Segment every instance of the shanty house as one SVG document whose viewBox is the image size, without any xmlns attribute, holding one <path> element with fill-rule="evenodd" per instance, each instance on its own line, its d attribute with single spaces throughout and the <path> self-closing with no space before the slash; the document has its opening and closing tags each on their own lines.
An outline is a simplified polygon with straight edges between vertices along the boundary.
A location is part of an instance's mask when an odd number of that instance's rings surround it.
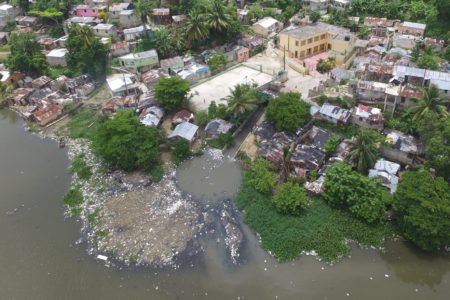
<svg viewBox="0 0 450 300">
<path fill-rule="evenodd" d="M 111 24 L 107 24 L 101 23 L 102 24 L 97 24 L 97 25 L 93 27 L 93 32 L 95 36 L 100 37 L 111 37 L 113 40 L 116 39 L 117 35 L 117 28 L 115 25 Z"/>
<path fill-rule="evenodd" d="M 396 191 L 398 184 L 399 178 L 396 176 L 400 168 L 399 164 L 382 159 L 379 159 L 376 163 L 373 169 L 369 169 L 369 177 L 373 178 L 373 177 L 377 178 L 381 181 L 382 185 L 388 188 L 392 194 Z"/>
<path fill-rule="evenodd" d="M 384 120 L 383 115 L 381 109 L 367 106 L 361 104 L 352 109 L 352 116 L 350 122 L 359 126 L 365 128 L 369 129 L 382 130 L 384 126 Z"/>
<path fill-rule="evenodd" d="M 68 54 L 68 50 L 65 48 L 58 48 L 60 49 L 55 49 L 51 51 L 46 55 L 46 59 L 47 63 L 51 66 L 67 66 L 66 57 L 67 52 Z"/>
<path fill-rule="evenodd" d="M 174 131 L 170 134 L 168 138 L 171 139 L 177 139 L 179 138 L 184 139 L 191 143 L 195 140 L 197 133 L 199 127 L 197 125 L 187 122 L 183 122 L 175 127 Z"/>
<path fill-rule="evenodd" d="M 417 139 L 410 135 L 406 135 L 400 131 L 392 130 L 385 130 L 386 138 L 386 142 L 388 146 L 381 149 L 382 156 L 390 160 L 405 164 L 412 164 L 416 163 L 417 157 L 423 153 L 423 147 L 417 140 Z"/>
<path fill-rule="evenodd" d="M 258 35 L 263 37 L 267 37 L 273 33 L 277 33 L 279 31 L 283 28 L 283 24 L 277 20 L 271 17 L 266 17 L 264 18 L 259 20 L 251 26 L 254 32 L 254 33 Z"/>
<path fill-rule="evenodd" d="M 131 3 L 114 3 L 110 5 L 109 10 L 109 18 L 114 19 L 119 19 L 120 17 L 120 13 L 125 10 L 131 10 Z"/>
<path fill-rule="evenodd" d="M 170 58 L 161 60 L 160 63 L 161 69 L 163 69 L 167 74 L 171 74 L 173 72 L 177 70 L 183 69 L 184 65 L 184 61 L 183 61 L 182 57 L 178 56 Z"/>
<path fill-rule="evenodd" d="M 345 109 L 326 103 L 324 104 L 323 104 L 319 112 L 320 116 L 322 119 L 335 124 L 347 124 L 348 121 L 351 116 L 351 112 L 349 110 Z"/>
<path fill-rule="evenodd" d="M 141 123 L 147 126 L 158 126 L 161 122 L 164 115 L 164 109 L 158 106 L 152 106 L 146 109 L 145 109 L 141 115 L 143 118 L 141 119 Z"/>
<path fill-rule="evenodd" d="M 135 10 L 122 10 L 119 14 L 119 22 L 122 27 L 127 28 L 135 27 L 141 24 L 141 20 L 135 12 Z"/>
<path fill-rule="evenodd" d="M 106 6 L 91 7 L 87 5 L 79 5 L 75 8 L 75 12 L 76 16 L 81 17 L 98 17 L 101 12 L 104 13 L 106 12 Z"/>
<path fill-rule="evenodd" d="M 129 41 L 128 42 L 137 40 L 141 38 L 146 34 L 150 37 L 154 34 L 153 30 L 147 25 L 143 25 L 135 27 L 129 28 L 123 30 L 124 36 L 125 41 Z"/>
<path fill-rule="evenodd" d="M 205 130 L 206 133 L 209 138 L 218 138 L 221 134 L 225 134 L 229 132 L 233 126 L 232 124 L 224 120 L 220 119 L 213 119 L 206 125 Z"/>
<path fill-rule="evenodd" d="M 167 25 L 171 23 L 172 19 L 170 15 L 170 9 L 168 8 L 154 8 L 152 14 L 153 18 L 153 22 L 157 25 Z"/>
<path fill-rule="evenodd" d="M 325 160 L 326 154 L 319 149 L 313 146 L 302 144 L 298 144 L 294 150 L 290 159 L 291 164 L 297 169 L 296 172 L 298 174 L 302 174 L 306 175 L 306 172 L 313 170 L 318 170 L 323 164 Z M 305 170 L 302 172 L 301 170 Z"/>
<path fill-rule="evenodd" d="M 139 93 L 140 89 L 139 88 L 139 83 L 137 83 L 135 76 L 131 74 L 121 73 L 123 74 L 114 74 L 107 77 L 106 80 L 112 97 Z"/>
<path fill-rule="evenodd" d="M 147 51 L 127 54 L 118 58 L 120 65 L 126 68 L 129 68 L 137 71 L 141 71 L 150 69 L 159 65 L 158 55 L 156 50 L 149 50 Z"/>
<path fill-rule="evenodd" d="M 409 35 L 413 35 L 419 37 L 423 37 L 425 33 L 426 28 L 426 24 L 410 22 L 402 22 L 398 27 L 398 31 L 403 34 Z"/>
</svg>

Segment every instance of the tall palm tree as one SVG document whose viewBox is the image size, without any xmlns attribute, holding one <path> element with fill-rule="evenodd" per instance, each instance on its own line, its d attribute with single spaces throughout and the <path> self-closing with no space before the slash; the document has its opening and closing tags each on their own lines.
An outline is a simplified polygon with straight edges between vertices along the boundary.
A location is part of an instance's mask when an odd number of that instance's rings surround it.
<svg viewBox="0 0 450 300">
<path fill-rule="evenodd" d="M 352 163 L 356 165 L 357 171 L 361 173 L 366 173 L 369 168 L 373 167 L 377 159 L 378 153 L 375 141 L 373 137 L 368 130 L 360 130 L 356 136 L 356 141 L 352 149 L 349 154 L 349 159 Z"/>
<path fill-rule="evenodd" d="M 218 32 L 222 32 L 230 26 L 230 22 L 231 16 L 225 3 L 221 0 L 213 0 L 211 3 L 207 13 L 208 25 L 214 30 Z"/>
<path fill-rule="evenodd" d="M 192 9 L 189 13 L 185 25 L 185 31 L 186 37 L 189 43 L 193 41 L 200 41 L 208 37 L 209 33 L 209 29 L 206 21 L 205 14 L 201 13 L 198 9 Z"/>
<path fill-rule="evenodd" d="M 75 25 L 74 27 L 74 31 L 76 34 L 76 36 L 80 37 L 82 41 L 83 45 L 83 47 L 86 47 L 87 48 L 91 46 L 93 41 L 95 38 L 95 37 L 92 30 L 90 26 L 85 26 Z"/>
<path fill-rule="evenodd" d="M 234 90 L 232 90 L 230 95 L 226 99 L 228 102 L 228 108 L 234 115 L 236 117 L 243 114 L 256 108 L 257 104 L 257 97 L 255 89 L 249 85 L 245 84 L 240 84 L 235 86 Z"/>
<path fill-rule="evenodd" d="M 439 89 L 435 85 L 431 85 L 428 89 L 424 90 L 422 99 L 418 101 L 416 106 L 410 109 L 410 112 L 413 113 L 413 121 L 418 121 L 424 118 L 425 115 L 430 114 L 437 118 L 445 117 L 449 115 L 448 110 L 447 112 L 446 104 L 448 104 L 448 100 L 441 98 L 439 94 Z"/>
<path fill-rule="evenodd" d="M 134 9 L 136 13 L 140 18 L 144 26 L 147 22 L 147 18 L 151 14 L 153 9 L 156 8 L 155 2 L 154 1 L 144 0 L 137 0 L 133 2 Z"/>
</svg>

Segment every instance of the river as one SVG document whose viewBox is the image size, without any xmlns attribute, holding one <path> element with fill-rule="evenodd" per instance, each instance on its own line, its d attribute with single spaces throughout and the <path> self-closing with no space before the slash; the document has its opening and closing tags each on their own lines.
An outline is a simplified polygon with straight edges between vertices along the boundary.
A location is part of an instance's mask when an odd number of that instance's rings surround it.
<svg viewBox="0 0 450 300">
<path fill-rule="evenodd" d="M 178 270 L 171 270 L 136 268 L 108 268 L 102 263 L 86 253 L 85 245 L 78 243 L 80 226 L 75 219 L 65 219 L 62 198 L 69 186 L 70 178 L 66 170 L 69 163 L 65 151 L 60 149 L 53 141 L 42 139 L 25 131 L 23 121 L 10 111 L 0 109 L 0 299 L 216 299 L 439 299 L 447 299 L 450 294 L 450 259 L 448 253 L 425 254 L 402 242 L 387 242 L 385 252 L 354 248 L 351 257 L 331 266 L 318 261 L 313 257 L 303 257 L 291 262 L 279 264 L 260 248 L 254 235 L 244 226 L 244 231 L 247 241 L 244 252 L 246 263 L 236 267 L 230 265 L 224 257 L 223 248 L 215 239 L 208 241 L 205 255 L 188 266 Z M 235 162 L 226 161 L 211 168 L 207 158 L 200 157 L 186 163 L 179 171 L 179 183 L 181 187 L 195 196 L 206 200 L 230 196 L 237 189 L 240 178 L 239 167 Z"/>
</svg>

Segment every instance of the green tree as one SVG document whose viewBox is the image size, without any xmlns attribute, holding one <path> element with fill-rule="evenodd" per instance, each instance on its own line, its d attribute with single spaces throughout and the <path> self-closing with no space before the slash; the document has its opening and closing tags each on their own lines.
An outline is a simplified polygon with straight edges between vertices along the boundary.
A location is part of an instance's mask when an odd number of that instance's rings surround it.
<svg viewBox="0 0 450 300">
<path fill-rule="evenodd" d="M 445 179 L 450 182 L 450 117 L 438 122 L 434 119 L 431 121 L 434 123 L 438 123 L 428 144 L 426 150 L 429 159 L 428 161 L 428 165 L 436 170 L 437 174 Z"/>
<path fill-rule="evenodd" d="M 301 126 L 302 126 L 310 119 L 310 115 L 309 111 L 310 107 L 307 103 L 301 100 L 301 95 L 297 93 L 288 93 L 280 95 L 279 97 L 270 100 L 266 111 L 266 115 L 267 119 L 277 130 L 282 131 L 286 131 L 293 133 Z"/>
<path fill-rule="evenodd" d="M 417 171 L 409 171 L 403 174 L 394 197 L 393 207 L 396 224 L 405 238 L 412 241 L 421 248 L 427 250 L 433 250 L 438 249 L 450 244 L 450 190 L 449 186 L 441 177 L 433 178 L 430 173 L 424 170 Z"/>
<path fill-rule="evenodd" d="M 248 180 L 249 184 L 255 188 L 259 192 L 267 195 L 271 194 L 276 184 L 276 177 L 274 173 L 269 170 L 273 167 L 270 162 L 262 158 L 257 157 L 253 163 L 251 169 L 245 175 L 249 178 Z"/>
<path fill-rule="evenodd" d="M 356 172 L 352 171 L 351 167 L 343 163 L 336 163 L 327 168 L 324 187 L 325 191 L 322 195 L 325 201 L 331 206 L 347 209 L 357 217 L 369 223 L 379 222 L 384 218 L 385 208 L 388 198 L 387 193 L 378 180 L 374 178 L 369 178 Z"/>
<path fill-rule="evenodd" d="M 184 31 L 187 38 L 188 43 L 197 42 L 201 41 L 207 38 L 209 34 L 209 28 L 205 16 L 201 11 L 196 9 L 192 9 L 187 16 L 186 22 L 184 26 Z"/>
<path fill-rule="evenodd" d="M 362 25 L 360 26 L 359 26 L 357 35 L 358 35 L 359 38 L 364 39 L 368 38 L 370 34 L 370 31 L 368 27 L 363 25 Z"/>
<path fill-rule="evenodd" d="M 305 189 L 296 183 L 292 182 L 287 182 L 282 184 L 281 184 L 278 191 L 272 198 L 276 208 L 279 212 L 289 214 L 298 214 L 309 205 L 309 201 Z"/>
<path fill-rule="evenodd" d="M 190 90 L 189 81 L 176 76 L 168 78 L 162 77 L 155 86 L 154 89 L 155 97 L 161 105 L 165 108 L 169 110 L 173 110 L 181 107 L 186 104 L 188 91 Z"/>
<path fill-rule="evenodd" d="M 157 1 L 147 0 L 134 0 L 133 3 L 134 9 L 137 15 L 140 17 L 142 24 L 146 24 L 148 18 L 151 14 L 154 8 L 156 8 L 158 5 Z"/>
<path fill-rule="evenodd" d="M 223 52 L 218 52 L 213 55 L 208 59 L 207 63 L 211 70 L 215 70 L 222 66 L 224 66 L 228 63 L 227 62 L 226 58 Z"/>
<path fill-rule="evenodd" d="M 255 109 L 257 106 L 258 101 L 256 92 L 255 88 L 247 84 L 237 84 L 231 92 L 231 93 L 226 99 L 228 103 L 228 107 L 229 111 L 233 112 L 234 116 L 237 117 Z"/>
<path fill-rule="evenodd" d="M 226 30 L 229 26 L 231 17 L 229 13 L 228 9 L 224 1 L 218 0 L 212 0 L 208 8 L 207 16 L 208 24 L 210 28 L 217 32 L 222 32 Z"/>
<path fill-rule="evenodd" d="M 329 156 L 335 153 L 337 148 L 339 145 L 341 140 L 339 136 L 335 135 L 328 139 L 324 146 L 325 152 Z"/>
<path fill-rule="evenodd" d="M 94 36 L 91 28 L 87 26 L 74 25 L 69 27 L 69 31 L 68 38 L 66 42 L 66 47 L 68 51 L 66 55 L 67 63 L 68 67 L 73 71 L 80 73 L 87 73 L 95 78 L 100 79 L 104 78 L 106 75 L 108 67 L 108 58 L 107 58 L 109 50 L 107 45 L 103 44 L 98 38 Z"/>
<path fill-rule="evenodd" d="M 428 89 L 423 90 L 423 96 L 421 100 L 417 101 L 417 105 L 411 108 L 410 111 L 413 115 L 413 121 L 418 121 L 424 118 L 426 114 L 430 114 L 434 117 L 438 119 L 439 118 L 448 116 L 448 112 L 445 105 L 449 101 L 439 96 L 440 94 L 439 89 L 434 85 L 431 85 Z"/>
<path fill-rule="evenodd" d="M 378 151 L 376 146 L 376 142 L 373 136 L 369 130 L 360 130 L 356 136 L 356 141 L 349 154 L 349 160 L 355 165 L 358 172 L 365 174 L 368 170 L 374 166 L 378 156 Z"/>
<path fill-rule="evenodd" d="M 177 139 L 179 140 L 172 141 L 170 144 L 172 151 L 171 153 L 173 162 L 178 165 L 179 164 L 188 158 L 192 155 L 190 148 L 189 142 L 183 139 Z"/>
<path fill-rule="evenodd" d="M 315 23 L 319 21 L 321 17 L 321 15 L 319 11 L 313 10 L 315 11 L 311 11 L 309 15 L 309 18 L 311 22 Z"/>
<path fill-rule="evenodd" d="M 158 164 L 160 155 L 159 146 L 161 139 L 161 133 L 157 128 L 142 125 L 137 117 L 130 111 L 120 111 L 111 119 L 109 119 L 98 125 L 92 137 L 92 145 L 93 151 L 107 163 L 114 168 L 118 168 L 127 171 L 138 169 L 143 169 L 148 171 Z"/>
<path fill-rule="evenodd" d="M 45 56 L 41 51 L 41 47 L 35 39 L 35 35 L 32 33 L 23 33 L 19 34 L 12 34 L 10 40 L 10 49 L 11 53 L 6 60 L 6 64 L 11 72 L 15 71 L 24 72 L 34 76 L 38 76 L 46 73 L 48 67 Z"/>
</svg>

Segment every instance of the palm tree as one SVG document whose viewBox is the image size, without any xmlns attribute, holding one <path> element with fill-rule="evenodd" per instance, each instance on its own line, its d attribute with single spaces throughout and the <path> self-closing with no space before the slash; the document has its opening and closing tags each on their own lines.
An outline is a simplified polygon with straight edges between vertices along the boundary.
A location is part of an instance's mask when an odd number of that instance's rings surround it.
<svg viewBox="0 0 450 300">
<path fill-rule="evenodd" d="M 145 23 L 146 25 L 147 21 L 148 16 L 152 13 L 152 9 L 156 7 L 153 1 L 143 0 L 135 0 L 133 4 L 135 12 L 140 18 L 142 22 L 146 29 Z"/>
<path fill-rule="evenodd" d="M 208 24 L 212 29 L 218 32 L 221 32 L 226 29 L 230 26 L 230 22 L 231 16 L 228 12 L 227 7 L 222 0 L 213 0 L 210 6 L 207 14 Z"/>
<path fill-rule="evenodd" d="M 192 9 L 189 13 L 185 25 L 185 32 L 188 42 L 190 43 L 193 41 L 200 41 L 208 37 L 209 31 L 205 17 L 205 15 L 196 9 Z"/>
<path fill-rule="evenodd" d="M 352 149 L 349 154 L 349 159 L 356 167 L 357 171 L 364 174 L 370 168 L 375 164 L 378 154 L 378 152 L 374 138 L 368 130 L 360 130 L 356 136 L 356 141 Z"/>
<path fill-rule="evenodd" d="M 449 114 L 446 108 L 446 104 L 448 104 L 448 100 L 441 98 L 439 94 L 439 89 L 435 85 L 431 85 L 427 90 L 424 90 L 422 99 L 418 101 L 416 106 L 410 109 L 410 112 L 413 113 L 413 121 L 418 121 L 424 118 L 425 115 L 430 114 L 437 118 L 445 117 L 449 115 Z"/>
<path fill-rule="evenodd" d="M 239 84 L 232 90 L 230 95 L 225 98 L 228 102 L 228 108 L 234 115 L 236 117 L 243 114 L 256 108 L 257 104 L 257 98 L 255 89 L 249 85 L 245 84 Z"/>
<path fill-rule="evenodd" d="M 74 31 L 76 34 L 76 36 L 80 37 L 82 41 L 83 45 L 83 47 L 88 48 L 92 45 L 92 43 L 95 38 L 95 37 L 92 30 L 90 26 L 86 26 L 76 25 L 74 27 Z"/>
</svg>

